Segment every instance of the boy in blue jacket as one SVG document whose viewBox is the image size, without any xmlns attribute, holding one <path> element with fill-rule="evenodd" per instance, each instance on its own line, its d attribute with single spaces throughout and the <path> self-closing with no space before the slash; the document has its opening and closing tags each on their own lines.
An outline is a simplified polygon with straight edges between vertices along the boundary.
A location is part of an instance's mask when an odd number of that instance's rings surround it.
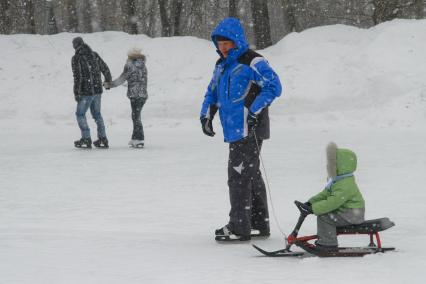
<svg viewBox="0 0 426 284">
<path fill-rule="evenodd" d="M 218 109 L 225 142 L 229 143 L 228 182 L 231 207 L 229 223 L 215 232 L 215 239 L 219 241 L 245 241 L 250 240 L 252 236 L 269 236 L 270 232 L 266 191 L 265 186 L 259 167 L 260 163 L 259 156 L 263 140 L 269 138 L 270 134 L 268 108 L 272 101 L 281 94 L 281 84 L 277 75 L 261 55 L 250 49 L 245 37 L 243 27 L 237 18 L 225 18 L 210 35 L 220 57 L 217 62 L 201 108 L 200 118 L 203 132 L 209 136 L 214 136 L 212 121 Z"/>
</svg>

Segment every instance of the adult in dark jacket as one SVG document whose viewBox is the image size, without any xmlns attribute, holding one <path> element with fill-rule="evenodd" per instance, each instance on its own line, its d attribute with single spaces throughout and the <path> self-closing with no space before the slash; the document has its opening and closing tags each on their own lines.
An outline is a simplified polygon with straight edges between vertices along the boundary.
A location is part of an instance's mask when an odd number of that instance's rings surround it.
<svg viewBox="0 0 426 284">
<path fill-rule="evenodd" d="M 259 158 L 262 141 L 270 137 L 268 107 L 276 97 L 280 96 L 282 90 L 280 81 L 277 75 L 262 56 L 250 49 L 244 35 L 244 31 L 238 19 L 232 18 L 226 18 L 216 27 L 211 36 L 220 57 L 216 64 L 212 79 L 207 89 L 201 111 L 200 116 L 203 132 L 209 136 L 214 136 L 212 121 L 217 109 L 219 113 L 224 135 L 224 140 L 229 143 L 228 182 L 231 206 L 229 223 L 222 228 L 215 231 L 217 241 L 248 240 L 254 235 L 269 236 L 270 232 L 266 191 L 264 182 L 259 167 L 260 163 Z"/>
<path fill-rule="evenodd" d="M 105 87 L 116 87 L 127 81 L 128 85 L 127 96 L 130 101 L 132 113 L 133 131 L 131 138 L 128 144 L 132 147 L 140 148 L 144 146 L 144 133 L 141 118 L 141 111 L 148 97 L 147 88 L 147 69 L 145 63 L 147 58 L 142 54 L 140 49 L 134 48 L 128 52 L 128 58 L 124 67 L 122 74 L 110 84 L 105 82 Z"/>
<path fill-rule="evenodd" d="M 98 139 L 93 144 L 97 147 L 103 147 L 108 148 L 108 141 L 106 135 L 104 122 L 101 113 L 101 95 L 103 91 L 101 72 L 107 82 L 111 82 L 111 75 L 108 67 L 101 57 L 86 44 L 80 36 L 73 39 L 73 46 L 75 50 L 75 54 L 72 58 L 72 68 L 74 79 L 74 94 L 77 105 L 76 116 L 79 127 L 81 131 L 81 139 L 74 142 L 76 147 L 84 147 L 91 148 L 92 140 L 91 141 L 90 129 L 87 123 L 86 116 L 86 111 L 90 108 L 91 114 L 97 125 L 97 131 Z"/>
</svg>

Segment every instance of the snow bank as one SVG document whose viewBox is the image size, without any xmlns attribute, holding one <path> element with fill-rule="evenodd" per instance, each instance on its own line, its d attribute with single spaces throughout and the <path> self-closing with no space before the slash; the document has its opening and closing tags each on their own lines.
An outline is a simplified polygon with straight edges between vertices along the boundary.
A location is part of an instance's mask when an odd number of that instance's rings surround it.
<svg viewBox="0 0 426 284">
<path fill-rule="evenodd" d="M 426 74 L 426 66 L 418 63 L 425 61 L 426 35 L 424 31 L 426 21 L 413 21 L 397 20 L 366 30 L 340 25 L 314 28 L 298 34 L 291 34 L 266 51 L 275 62 L 271 61 L 276 67 L 287 86 L 287 100 L 282 102 L 283 113 L 296 117 L 302 114 L 304 124 L 311 122 L 332 123 L 337 122 L 342 126 L 346 125 L 355 126 L 365 125 L 386 127 L 387 126 L 411 127 L 424 125 L 426 96 L 424 79 Z M 282 66 L 275 63 L 282 62 Z"/>
<path fill-rule="evenodd" d="M 260 52 L 265 55 L 280 76 L 284 86 L 283 98 L 273 105 L 272 116 L 281 115 L 288 126 L 334 127 L 339 126 L 364 127 L 424 127 L 426 118 L 426 94 L 424 80 L 426 76 L 426 33 L 426 21 L 395 20 L 367 30 L 341 25 L 314 28 L 303 32 L 290 34 L 274 46 Z M 72 92 L 72 76 L 70 62 L 73 52 L 71 41 L 76 34 L 65 33 L 52 36 L 24 35 L 0 36 L 3 55 L 0 59 L 0 122 L 12 120 L 21 125 L 28 120 L 41 120 L 46 126 L 64 123 L 74 123 L 74 104 Z M 144 113 L 145 118 L 197 118 L 201 102 L 217 56 L 213 45 L 208 41 L 191 37 L 159 38 L 153 39 L 143 35 L 129 35 L 118 32 L 105 32 L 82 35 L 86 42 L 103 57 L 110 67 L 113 77 L 117 77 L 122 70 L 128 49 L 135 46 L 141 47 L 148 58 L 147 65 L 149 72 L 149 102 Z M 105 93 L 103 103 L 104 115 L 110 124 L 121 119 L 128 119 L 129 113 L 124 86 Z"/>
</svg>

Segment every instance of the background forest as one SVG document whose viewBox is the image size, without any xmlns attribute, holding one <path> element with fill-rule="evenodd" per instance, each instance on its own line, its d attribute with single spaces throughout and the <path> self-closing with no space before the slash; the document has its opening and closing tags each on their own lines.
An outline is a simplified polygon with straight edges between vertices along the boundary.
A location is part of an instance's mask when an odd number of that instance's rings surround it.
<svg viewBox="0 0 426 284">
<path fill-rule="evenodd" d="M 151 37 L 186 36 L 195 36 L 201 38 L 208 38 L 212 29 L 223 17 L 232 16 L 240 18 L 244 25 L 250 42 L 254 48 L 262 49 L 275 43 L 281 39 L 287 34 L 294 31 L 299 32 L 311 27 L 334 24 L 343 24 L 366 28 L 394 18 L 411 18 L 420 19 L 425 17 L 425 0 L 269 0 L 116 0 L 0 0 L 0 34 L 15 34 L 19 33 L 34 34 L 54 34 L 64 32 L 89 33 L 103 31 L 122 31 L 132 34 L 145 34 Z"/>
</svg>

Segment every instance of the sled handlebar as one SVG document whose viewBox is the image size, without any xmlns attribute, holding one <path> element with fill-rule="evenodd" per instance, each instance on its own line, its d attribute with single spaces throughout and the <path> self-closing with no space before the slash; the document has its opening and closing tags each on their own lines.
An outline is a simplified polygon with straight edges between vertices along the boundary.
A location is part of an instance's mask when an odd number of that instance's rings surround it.
<svg viewBox="0 0 426 284">
<path fill-rule="evenodd" d="M 287 238 L 287 250 L 289 249 L 296 239 L 299 231 L 304 221 L 307 216 L 304 212 L 300 210 L 299 206 L 297 206 L 297 202 L 299 201 L 295 201 L 295 204 L 298 208 L 300 212 L 300 213 L 297 224 L 295 226 L 292 232 Z"/>
</svg>

